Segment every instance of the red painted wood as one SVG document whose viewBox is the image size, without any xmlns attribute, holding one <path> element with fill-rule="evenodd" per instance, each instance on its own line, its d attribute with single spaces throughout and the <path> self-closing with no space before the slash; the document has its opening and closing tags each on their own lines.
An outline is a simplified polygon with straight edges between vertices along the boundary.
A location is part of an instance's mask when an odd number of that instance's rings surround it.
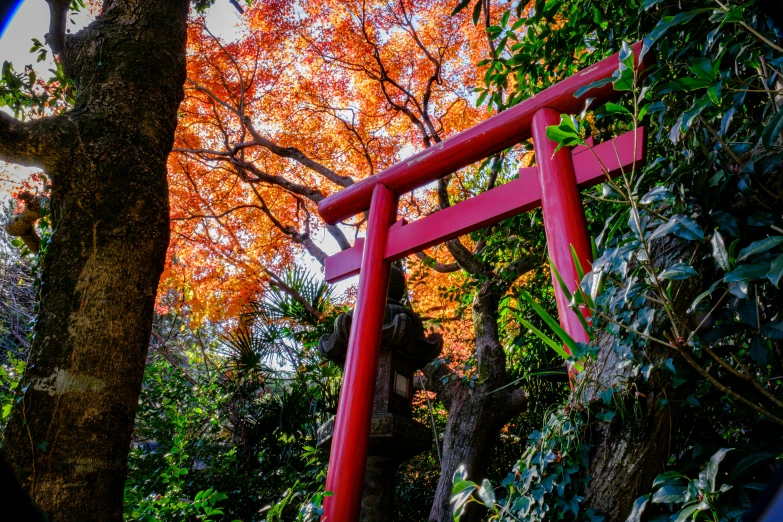
<svg viewBox="0 0 783 522">
<path fill-rule="evenodd" d="M 587 98 L 595 98 L 595 104 L 618 97 L 611 83 L 591 91 L 580 98 L 575 98 L 574 94 L 579 88 L 595 81 L 610 77 L 619 66 L 619 56 L 615 54 L 543 91 L 519 104 L 485 121 L 407 159 L 398 163 L 378 174 L 365 179 L 326 198 L 319 203 L 319 213 L 326 223 L 335 224 L 362 212 L 368 208 L 375 184 L 384 184 L 399 194 L 403 194 L 432 181 L 453 173 L 462 168 L 497 153 L 530 137 L 533 114 L 543 108 L 552 108 L 567 114 L 579 113 L 583 108 Z M 633 45 L 633 51 L 638 61 L 641 43 Z M 638 64 L 640 70 L 644 69 L 646 63 Z"/>
<path fill-rule="evenodd" d="M 560 124 L 560 112 L 553 109 L 545 108 L 534 114 L 532 130 L 540 183 L 542 212 L 546 235 L 549 256 L 570 292 L 573 293 L 578 284 L 579 279 L 570 247 L 573 246 L 585 272 L 589 271 L 592 260 L 592 251 L 584 212 L 571 153 L 566 147 L 554 154 L 557 144 L 545 136 L 547 126 Z M 552 277 L 561 326 L 578 342 L 588 342 L 589 338 L 573 310 L 568 307 L 569 302 L 553 272 Z"/>
<path fill-rule="evenodd" d="M 325 276 L 325 280 L 330 283 L 334 283 L 352 276 L 359 274 L 362 260 L 362 256 L 365 242 L 364 238 L 357 238 L 353 247 L 347 249 L 327 257 L 324 262 Z"/>
<path fill-rule="evenodd" d="M 326 490 L 335 494 L 325 499 L 323 521 L 334 522 L 358 521 L 363 488 L 381 335 L 389 281 L 390 262 L 384 259 L 384 254 L 389 228 L 394 223 L 397 213 L 398 195 L 384 185 L 379 184 L 374 187 L 369 213 L 369 218 L 357 298 L 349 340 L 342 386 L 334 428 L 326 485 Z"/>
<path fill-rule="evenodd" d="M 393 261 L 432 246 L 460 236 L 518 214 L 539 207 L 541 203 L 537 167 L 521 169 L 518 179 L 404 226 L 399 226 L 399 220 L 390 230 L 385 255 L 386 260 Z M 587 188 L 605 180 L 604 166 L 612 177 L 619 176 L 622 168 L 630 170 L 634 164 L 639 168 L 644 160 L 646 136 L 642 126 L 636 131 L 630 131 L 610 141 L 594 146 L 592 152 L 585 147 L 575 148 L 572 153 L 579 189 Z M 357 239 L 355 246 L 325 259 L 325 279 L 332 283 L 359 273 L 364 239 Z"/>
</svg>

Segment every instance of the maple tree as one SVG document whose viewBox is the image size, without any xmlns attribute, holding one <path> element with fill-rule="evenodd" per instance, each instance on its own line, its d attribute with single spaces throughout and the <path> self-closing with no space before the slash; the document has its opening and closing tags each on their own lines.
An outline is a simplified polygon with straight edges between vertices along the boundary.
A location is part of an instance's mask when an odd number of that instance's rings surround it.
<svg viewBox="0 0 783 522">
<path fill-rule="evenodd" d="M 284 285 L 279 274 L 305 252 L 322 264 L 329 244 L 333 250 L 348 248 L 361 229 L 364 218 L 330 227 L 318 219 L 316 204 L 331 193 L 386 168 L 412 152 L 429 147 L 487 117 L 486 109 L 477 109 L 473 88 L 484 73 L 474 65 L 495 46 L 486 31 L 493 14 L 485 4 L 483 24 L 475 25 L 470 16 L 452 16 L 453 2 L 297 2 L 289 0 L 255 4 L 246 12 L 247 34 L 234 43 L 225 43 L 211 33 L 203 21 L 191 25 L 188 79 L 174 151 L 169 161 L 172 199 L 172 244 L 163 285 L 186 296 L 187 307 L 194 317 L 214 320 L 239 313 L 269 280 L 306 305 L 306 301 Z M 461 386 L 460 369 L 443 365 L 426 370 L 421 385 L 435 392 L 450 411 L 440 483 L 431 518 L 442 521 L 449 518 L 450 477 L 459 464 L 480 475 L 484 464 L 480 456 L 498 428 L 525 407 L 526 392 L 509 388 L 493 395 L 489 392 L 507 383 L 506 359 L 497 321 L 499 299 L 519 276 L 539 265 L 526 257 L 498 264 L 480 253 L 488 242 L 463 238 L 429 253 L 419 252 L 408 264 L 420 267 L 424 284 L 412 285 L 412 303 L 434 322 L 455 321 L 452 360 L 456 363 L 478 356 L 472 365 L 488 372 L 469 396 Z M 418 190 L 401 201 L 400 216 L 413 220 L 496 185 L 511 176 L 498 158 L 480 168 L 438 183 L 438 188 Z M 453 287 L 461 279 L 461 301 L 436 288 Z M 478 442 L 468 447 L 454 442 L 466 436 Z M 462 269 L 468 273 L 453 278 L 448 275 Z M 502 89 L 492 96 L 503 100 Z"/>
<path fill-rule="evenodd" d="M 261 289 L 264 279 L 278 280 L 276 275 L 303 251 L 322 264 L 328 247 L 345 250 L 362 226 L 363 220 L 337 227 L 324 225 L 317 215 L 316 204 L 331 193 L 386 168 L 411 151 L 426 146 L 475 123 L 485 112 L 474 108 L 469 85 L 478 80 L 474 64 L 481 52 L 474 43 L 485 36 L 468 21 L 451 18 L 449 2 L 395 3 L 281 1 L 256 4 L 246 12 L 247 34 L 237 42 L 224 44 L 202 22 L 191 25 L 191 56 L 175 151 L 170 160 L 172 200 L 172 247 L 164 284 L 192 291 L 191 305 L 213 318 L 238 311 L 246 300 Z M 411 218 L 434 211 L 433 200 L 426 194 L 406 202 L 402 215 Z"/>
</svg>

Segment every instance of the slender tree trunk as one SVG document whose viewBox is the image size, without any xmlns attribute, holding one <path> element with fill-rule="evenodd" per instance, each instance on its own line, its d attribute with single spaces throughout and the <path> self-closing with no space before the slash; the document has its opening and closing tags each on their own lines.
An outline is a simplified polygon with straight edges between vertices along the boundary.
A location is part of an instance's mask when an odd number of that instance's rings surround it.
<svg viewBox="0 0 783 522">
<path fill-rule="evenodd" d="M 482 480 L 486 471 L 488 447 L 504 424 L 523 411 L 528 400 L 525 390 L 509 388 L 498 391 L 507 382 L 505 353 L 499 340 L 497 319 L 499 298 L 502 293 L 490 283 L 486 283 L 477 293 L 473 303 L 473 316 L 479 371 L 479 383 L 473 388 L 463 385 L 458 378 L 439 390 L 439 397 L 448 409 L 448 414 L 442 450 L 441 474 L 429 518 L 432 522 L 453 522 L 453 507 L 451 503 L 452 480 L 454 472 L 463 465 L 469 479 L 478 482 Z M 473 522 L 480 519 L 483 510 L 471 504 L 461 518 L 461 522 Z M 442 371 L 438 374 L 426 368 L 427 379 L 436 389 L 443 375 Z"/>
<path fill-rule="evenodd" d="M 78 96 L 75 108 L 63 115 L 22 124 L 7 119 L 0 121 L 1 158 L 44 167 L 52 181 L 52 235 L 44 256 L 38 320 L 23 384 L 23 394 L 4 435 L 4 454 L 35 502 L 48 514 L 51 521 L 121 521 L 127 458 L 147 352 L 156 293 L 169 239 L 169 214 L 166 163 L 172 144 L 185 75 L 187 0 L 106 0 L 100 17 L 80 33 L 64 38 L 61 56 L 66 73 L 77 82 Z"/>
</svg>

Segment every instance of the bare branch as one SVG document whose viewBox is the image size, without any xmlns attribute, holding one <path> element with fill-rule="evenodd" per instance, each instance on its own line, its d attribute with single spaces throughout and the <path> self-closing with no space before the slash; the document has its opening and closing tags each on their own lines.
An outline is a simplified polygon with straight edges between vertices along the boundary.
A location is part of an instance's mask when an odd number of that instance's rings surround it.
<svg viewBox="0 0 783 522">
<path fill-rule="evenodd" d="M 449 263 L 447 264 L 441 263 L 437 261 L 423 252 L 416 252 L 415 254 L 417 258 L 421 260 L 427 267 L 437 272 L 444 273 L 449 273 L 454 272 L 460 270 L 460 265 L 456 262 Z"/>
<path fill-rule="evenodd" d="M 24 166 L 45 167 L 46 158 L 49 153 L 48 147 L 51 134 L 54 130 L 54 124 L 59 120 L 60 116 L 42 118 L 24 122 L 18 120 L 3 112 L 0 112 L 0 160 Z"/>
<path fill-rule="evenodd" d="M 207 161 L 222 161 L 230 163 L 239 169 L 243 180 L 248 183 L 265 183 L 278 186 L 288 191 L 302 196 L 316 203 L 317 203 L 326 197 L 317 190 L 301 185 L 294 183 L 283 177 L 266 173 L 257 167 L 251 162 L 243 160 L 228 153 L 206 149 L 175 148 L 171 151 L 198 156 L 200 155 L 205 156 Z M 247 171 L 253 174 L 253 178 L 246 176 L 243 171 Z"/>
<path fill-rule="evenodd" d="M 49 7 L 50 15 L 50 20 L 49 31 L 45 36 L 45 40 L 54 54 L 61 58 L 64 47 L 68 14 L 70 8 L 71 0 L 46 0 Z"/>
<path fill-rule="evenodd" d="M 219 214 L 194 214 L 186 216 L 178 217 L 172 217 L 170 221 L 187 221 L 195 219 L 214 219 L 218 220 L 223 217 L 229 214 L 242 209 L 248 208 L 263 209 L 259 205 L 249 204 L 245 204 L 237 206 Z"/>
<path fill-rule="evenodd" d="M 276 155 L 293 160 L 330 180 L 334 183 L 344 187 L 351 186 L 354 182 L 352 178 L 340 175 L 331 169 L 314 160 L 295 147 L 283 147 L 269 139 L 264 137 L 257 131 L 249 118 L 245 116 L 241 110 L 222 100 L 208 88 L 188 78 L 188 81 L 196 90 L 205 94 L 227 110 L 236 115 L 253 138 L 251 142 L 240 143 L 233 146 L 228 153 L 232 156 L 239 150 L 254 146 L 260 146 L 265 148 Z"/>
</svg>

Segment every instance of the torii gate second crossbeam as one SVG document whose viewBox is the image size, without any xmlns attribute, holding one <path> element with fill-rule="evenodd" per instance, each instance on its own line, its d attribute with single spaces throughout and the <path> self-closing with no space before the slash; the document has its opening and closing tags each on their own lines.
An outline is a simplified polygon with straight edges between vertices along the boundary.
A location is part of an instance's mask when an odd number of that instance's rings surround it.
<svg viewBox="0 0 783 522">
<path fill-rule="evenodd" d="M 612 77 L 621 62 L 616 54 L 539 93 L 526 101 L 321 201 L 318 211 L 326 223 L 335 224 L 369 209 L 366 240 L 358 240 L 353 247 L 328 258 L 325 264 L 327 281 L 332 282 L 360 273 L 360 279 L 333 436 L 326 486 L 335 495 L 325 498 L 323 522 L 358 522 L 366 463 L 374 389 L 379 355 L 380 338 L 392 261 L 515 215 L 541 206 L 550 257 L 570 292 L 574 291 L 578 278 L 571 251 L 573 247 L 582 266 L 591 265 L 592 251 L 579 189 L 597 184 L 645 162 L 645 128 L 638 128 L 607 142 L 589 147 L 563 148 L 555 154 L 556 143 L 546 137 L 546 127 L 560 124 L 560 113 L 571 114 L 581 111 L 584 101 L 573 96 L 579 88 Z M 538 166 L 521 169 L 518 179 L 412 223 L 396 220 L 399 196 L 499 152 L 532 136 Z M 588 337 L 557 281 L 553 281 L 561 326 L 577 341 L 586 342 Z M 591 89 L 588 96 L 603 103 L 616 96 L 612 83 Z M 632 47 L 637 69 L 641 71 L 645 64 L 638 61 L 641 43 Z"/>
</svg>

